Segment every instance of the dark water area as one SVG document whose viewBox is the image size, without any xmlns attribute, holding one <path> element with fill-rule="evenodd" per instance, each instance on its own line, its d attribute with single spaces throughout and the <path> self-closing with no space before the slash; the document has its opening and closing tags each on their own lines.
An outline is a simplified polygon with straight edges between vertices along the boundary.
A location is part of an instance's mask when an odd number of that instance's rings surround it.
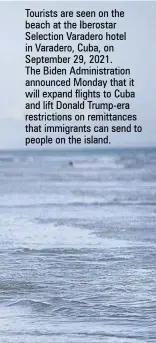
<svg viewBox="0 0 156 343">
<path fill-rule="evenodd" d="M 44 151 L 0 151 L 0 319 L 0 342 L 5 343 L 133 343 L 156 342 L 156 149 L 118 149 L 120 150 Z M 70 166 L 69 161 L 74 162 Z"/>
</svg>

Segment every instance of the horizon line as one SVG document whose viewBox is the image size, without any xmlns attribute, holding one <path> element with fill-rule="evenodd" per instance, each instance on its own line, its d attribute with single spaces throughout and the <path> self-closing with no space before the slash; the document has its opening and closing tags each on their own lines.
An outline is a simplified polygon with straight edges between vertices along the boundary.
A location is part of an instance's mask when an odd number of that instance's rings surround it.
<svg viewBox="0 0 156 343">
<path fill-rule="evenodd" d="M 29 148 L 25 147 L 21 148 L 5 148 L 1 149 L 0 147 L 0 152 L 5 152 L 10 151 L 14 152 L 19 151 L 27 151 L 29 152 L 34 151 L 38 151 L 42 152 L 46 151 L 50 152 L 57 151 L 86 151 L 93 150 L 95 151 L 100 150 L 104 152 L 104 151 L 115 150 L 143 150 L 156 149 L 156 146 L 152 146 L 152 145 L 150 146 L 127 146 L 123 147 L 119 146 L 115 147 L 104 147 L 106 148 L 98 147 L 73 147 L 67 147 L 62 148 L 58 147 L 48 148 Z"/>
</svg>

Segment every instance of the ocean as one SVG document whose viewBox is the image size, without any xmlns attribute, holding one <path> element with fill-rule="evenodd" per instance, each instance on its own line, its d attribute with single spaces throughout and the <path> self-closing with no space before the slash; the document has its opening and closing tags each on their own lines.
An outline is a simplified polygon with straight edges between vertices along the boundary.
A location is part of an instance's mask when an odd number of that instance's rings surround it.
<svg viewBox="0 0 156 343">
<path fill-rule="evenodd" d="M 28 151 L 0 151 L 0 343 L 139 343 L 156 342 L 156 149 L 121 149 L 116 150 Z"/>
</svg>

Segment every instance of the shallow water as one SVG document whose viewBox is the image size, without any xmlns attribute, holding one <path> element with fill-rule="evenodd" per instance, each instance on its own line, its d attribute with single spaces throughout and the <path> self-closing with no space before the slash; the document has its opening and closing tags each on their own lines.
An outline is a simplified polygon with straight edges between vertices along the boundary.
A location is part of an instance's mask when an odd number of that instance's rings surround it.
<svg viewBox="0 0 156 343">
<path fill-rule="evenodd" d="M 0 270 L 0 342 L 11 343 L 125 343 L 156 342 L 156 154 L 156 150 L 152 149 L 145 150 L 137 150 L 65 152 L 0 152 L 0 159 Z M 75 163 L 72 168 L 68 164 L 71 159 Z"/>
</svg>

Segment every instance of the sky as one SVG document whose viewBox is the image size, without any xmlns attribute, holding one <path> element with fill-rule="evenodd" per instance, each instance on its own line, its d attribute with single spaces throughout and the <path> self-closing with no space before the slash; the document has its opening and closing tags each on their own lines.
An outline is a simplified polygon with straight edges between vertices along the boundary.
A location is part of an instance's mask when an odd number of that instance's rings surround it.
<svg viewBox="0 0 156 343">
<path fill-rule="evenodd" d="M 156 136 L 155 132 L 156 122 L 155 99 L 156 91 L 156 81 L 155 83 L 156 69 L 155 65 L 156 57 L 155 35 L 156 31 L 156 2 L 133 2 L 121 2 L 113 1 L 105 2 L 96 2 L 96 11 L 101 10 L 110 10 L 115 8 L 124 11 L 125 15 L 124 19 L 112 20 L 117 22 L 117 32 L 127 32 L 127 40 L 114 43 L 115 47 L 115 51 L 113 54 L 113 66 L 120 66 L 131 69 L 131 75 L 135 80 L 135 85 L 136 99 L 131 102 L 131 113 L 137 115 L 138 119 L 137 124 L 142 126 L 143 130 L 140 134 L 132 133 L 113 134 L 112 147 L 140 146 L 145 147 L 152 146 L 156 146 Z M 0 149 L 20 149 L 24 147 L 25 129 L 24 115 L 25 111 L 25 62 L 25 8 L 30 8 L 33 10 L 51 9 L 59 11 L 68 9 L 76 11 L 80 9 L 87 10 L 95 10 L 95 4 L 91 2 L 43 2 L 18 1 L 4 2 L 0 1 L 0 40 L 1 44 L 0 65 L 0 145 Z M 107 21 L 104 17 L 102 21 Z"/>
</svg>

